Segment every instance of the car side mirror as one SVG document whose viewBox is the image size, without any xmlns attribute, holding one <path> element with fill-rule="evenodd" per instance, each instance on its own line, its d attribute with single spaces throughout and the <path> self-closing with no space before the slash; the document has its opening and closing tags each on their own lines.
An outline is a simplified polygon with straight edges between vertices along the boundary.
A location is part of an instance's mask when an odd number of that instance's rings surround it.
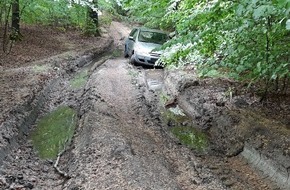
<svg viewBox="0 0 290 190">
<path fill-rule="evenodd" d="M 133 37 L 134 36 L 129 36 L 129 40 L 135 41 Z"/>
</svg>

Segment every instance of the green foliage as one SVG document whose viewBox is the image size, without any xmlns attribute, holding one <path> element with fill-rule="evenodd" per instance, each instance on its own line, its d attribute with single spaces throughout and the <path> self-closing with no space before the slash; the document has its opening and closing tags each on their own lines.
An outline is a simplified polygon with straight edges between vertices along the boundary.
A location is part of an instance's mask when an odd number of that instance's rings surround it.
<svg viewBox="0 0 290 190">
<path fill-rule="evenodd" d="M 262 81 L 266 84 L 275 80 L 290 79 L 290 54 L 289 49 L 290 43 L 290 0 L 242 0 L 238 1 L 224 0 L 149 0 L 145 1 L 135 0 L 98 0 L 98 9 L 116 15 L 128 15 L 135 21 L 152 28 L 159 28 L 171 31 L 175 31 L 175 37 L 163 46 L 164 53 L 158 64 L 163 64 L 170 67 L 178 67 L 193 63 L 198 69 L 200 76 L 225 76 L 234 78 L 240 80 L 246 80 L 250 82 Z M 84 0 L 79 4 L 66 0 L 51 1 L 53 0 L 20 0 L 22 17 L 22 21 L 26 23 L 52 25 L 65 28 L 71 26 L 83 29 L 85 33 L 97 32 L 95 27 L 88 18 L 88 6 L 93 6 L 88 0 Z M 7 10 L 12 0 L 3 0 L 0 4 L 1 10 Z M 104 18 L 101 23 L 110 23 L 111 19 Z M 5 11 L 1 11 L 1 20 L 7 15 Z"/>
<path fill-rule="evenodd" d="M 290 4 L 289 0 L 247 0 L 235 1 L 213 0 L 209 1 L 197 0 L 169 0 L 160 1 L 152 0 L 138 3 L 134 0 L 124 0 L 125 5 L 133 16 L 137 16 L 146 25 L 154 27 L 155 26 L 174 29 L 176 34 L 174 38 L 164 45 L 164 54 L 157 64 L 163 64 L 170 67 L 176 67 L 183 66 L 187 64 L 195 64 L 198 69 L 200 76 L 231 77 L 240 80 L 246 80 L 251 82 L 262 81 L 267 84 L 271 81 L 290 77 L 290 54 L 289 50 L 290 46 Z"/>
<path fill-rule="evenodd" d="M 87 21 L 84 27 L 83 26 L 83 31 L 86 36 L 92 36 L 96 35 L 98 29 L 95 24 L 91 18 L 87 18 Z"/>
<path fill-rule="evenodd" d="M 57 26 L 66 27 L 75 27 L 85 29 L 87 22 L 87 13 L 88 9 L 86 5 L 83 5 L 75 3 L 70 3 L 70 1 L 64 0 L 55 1 L 41 0 L 37 0 L 31 1 L 21 0 L 22 10 L 22 14 L 21 16 L 22 22 L 30 24 L 37 24 Z"/>
<path fill-rule="evenodd" d="M 89 6 L 95 10 L 99 9 L 100 10 L 115 10 L 116 5 L 116 1 L 112 0 L 111 1 L 103 0 L 99 0 L 98 4 L 94 4 L 94 2 L 87 0 L 74 1 L 66 0 L 20 0 L 21 22 L 29 24 L 38 24 L 55 26 L 66 27 L 76 27 L 85 30 L 89 27 L 90 23 L 87 18 L 88 16 L 88 12 Z M 13 0 L 4 0 L 0 2 L 0 17 L 3 21 L 5 18 L 5 14 L 8 14 L 4 10 L 4 7 L 7 11 L 10 5 Z"/>
<path fill-rule="evenodd" d="M 99 6 L 101 11 L 109 12 L 111 15 L 118 16 L 122 16 L 126 15 L 126 12 L 121 5 L 122 4 L 118 1 L 114 0 L 103 0 L 99 1 Z"/>
<path fill-rule="evenodd" d="M 31 138 L 34 146 L 38 153 L 41 158 L 45 159 L 49 158 L 50 159 L 56 158 L 57 154 L 65 148 L 70 142 L 73 136 L 76 125 L 76 112 L 72 109 L 68 107 L 61 107 L 45 116 L 37 123 L 37 127 L 33 133 Z"/>
<path fill-rule="evenodd" d="M 70 24 L 69 19 L 71 15 L 69 13 L 69 8 L 67 5 L 67 1 L 63 0 L 57 1 L 50 1 L 40 0 L 30 1 L 30 3 L 26 3 L 28 2 L 24 0 L 22 0 L 20 4 L 22 5 L 22 9 L 23 11 L 21 17 L 23 22 L 30 24 L 40 24 L 55 25 L 57 26 L 62 25 L 66 25 Z"/>
<path fill-rule="evenodd" d="M 258 80 L 263 79 L 267 81 L 272 79 L 283 78 L 289 73 L 289 50 L 290 46 L 289 42 L 290 38 L 289 34 L 279 21 L 284 17 L 284 10 L 277 5 L 270 1 L 263 1 L 255 2 L 241 1 L 236 7 L 236 14 L 232 22 L 237 22 L 237 25 L 231 24 L 235 26 L 226 31 L 228 36 L 225 39 L 225 47 L 220 49 L 226 56 L 221 62 L 221 66 L 230 69 L 231 73 L 238 74 L 238 78 L 243 79 Z"/>
<path fill-rule="evenodd" d="M 106 13 L 103 12 L 102 16 L 99 17 L 99 21 L 100 25 L 105 26 L 110 26 L 113 20 L 113 16 L 105 12 Z"/>
<path fill-rule="evenodd" d="M 136 0 L 124 0 L 123 3 L 124 8 L 125 8 L 130 16 L 134 18 L 134 21 L 138 22 L 143 23 L 148 27 L 155 28 L 160 28 L 160 27 L 164 28 L 168 28 L 170 26 L 166 23 L 161 22 L 166 12 L 167 6 L 170 0 L 161 0 L 163 1 L 157 0 L 144 1 Z"/>
</svg>

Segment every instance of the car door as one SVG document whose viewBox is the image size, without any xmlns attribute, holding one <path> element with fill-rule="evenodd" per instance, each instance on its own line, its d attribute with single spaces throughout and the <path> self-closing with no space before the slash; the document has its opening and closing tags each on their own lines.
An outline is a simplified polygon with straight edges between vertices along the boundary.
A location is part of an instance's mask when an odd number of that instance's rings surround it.
<svg viewBox="0 0 290 190">
<path fill-rule="evenodd" d="M 134 28 L 129 35 L 128 40 L 127 48 L 129 56 L 131 56 L 133 51 L 135 42 L 137 38 L 138 30 L 137 28 Z"/>
</svg>

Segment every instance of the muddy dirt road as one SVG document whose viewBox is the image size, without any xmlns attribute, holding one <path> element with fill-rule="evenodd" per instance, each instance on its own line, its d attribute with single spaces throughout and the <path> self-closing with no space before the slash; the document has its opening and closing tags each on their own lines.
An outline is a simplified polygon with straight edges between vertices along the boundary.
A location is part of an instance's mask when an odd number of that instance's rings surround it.
<svg viewBox="0 0 290 190">
<path fill-rule="evenodd" d="M 206 169 L 198 168 L 195 156 L 188 150 L 184 148 L 180 148 L 174 141 L 170 141 L 162 131 L 160 127 L 152 116 L 156 110 L 149 110 L 143 91 L 146 90 L 145 84 L 132 80 L 132 75 L 138 80 L 138 76 L 143 77 L 141 72 L 129 65 L 125 59 L 116 59 L 114 60 L 109 60 L 96 72 L 91 76 L 87 84 L 84 97 L 86 100 L 81 109 L 87 112 L 82 116 L 78 134 L 74 141 L 74 148 L 72 152 L 72 157 L 75 162 L 69 163 L 70 170 L 67 172 L 73 176 L 65 185 L 65 189 L 77 188 L 90 189 L 223 189 L 219 183 Z M 203 170 L 198 172 L 199 169 Z"/>
<path fill-rule="evenodd" d="M 124 37 L 129 31 L 128 27 L 113 21 L 110 34 L 114 40 L 114 46 L 110 52 L 97 60 L 82 67 L 74 67 L 64 71 L 60 68 L 58 77 L 45 86 L 32 103 L 23 108 L 31 109 L 38 108 L 33 113 L 38 112 L 33 117 L 40 117 L 61 106 L 65 105 L 77 111 L 77 126 L 71 143 L 58 155 L 58 159 L 40 159 L 31 141 L 31 132 L 36 128 L 36 123 L 28 119 L 32 116 L 26 113 L 27 109 L 15 111 L 15 115 L 26 119 L 29 126 L 20 138 L 3 138 L 11 147 L 7 150 L 1 152 L 3 158 L 0 170 L 0 189 L 48 189 L 62 190 L 95 189 L 100 190 L 104 189 L 121 190 L 126 189 L 179 190 L 211 190 L 229 189 L 238 190 L 266 190 L 279 189 L 249 166 L 241 156 L 227 156 L 208 151 L 198 151 L 181 143 L 171 132 L 172 122 L 164 119 L 164 103 L 162 99 L 166 98 L 162 92 L 164 83 L 164 69 L 146 69 L 130 65 L 128 59 L 124 59 L 120 55 Z M 85 72 L 85 82 L 76 88 L 72 88 L 72 82 Z M 183 119 L 179 124 L 186 127 L 191 122 Z M 41 102 L 41 107 L 37 107 L 37 102 Z M 117 56 L 107 56 L 117 54 Z M 57 170 L 55 166 L 57 162 Z"/>
<path fill-rule="evenodd" d="M 232 160 L 196 155 L 194 151 L 180 144 L 169 132 L 166 124 L 161 121 L 159 96 L 162 83 L 163 70 L 151 70 L 134 67 L 128 64 L 128 60 L 118 58 L 108 60 L 102 65 L 94 70 L 83 89 L 71 91 L 66 81 L 69 77 L 58 82 L 48 101 L 46 111 L 63 103 L 67 104 L 79 110 L 79 117 L 78 126 L 72 143 L 65 153 L 61 156 L 59 164 L 60 169 L 65 172 L 68 177 L 64 177 L 53 168 L 54 160 L 43 160 L 39 159 L 32 147 L 31 142 L 27 139 L 20 143 L 20 148 L 11 153 L 1 170 L 4 175 L 1 179 L 3 189 L 120 189 L 210 189 L 214 190 L 221 189 L 269 189 L 268 185 L 245 164 L 240 159 Z M 236 171 L 234 166 L 241 166 L 242 171 Z M 236 172 L 235 176 L 232 171 Z"/>
</svg>

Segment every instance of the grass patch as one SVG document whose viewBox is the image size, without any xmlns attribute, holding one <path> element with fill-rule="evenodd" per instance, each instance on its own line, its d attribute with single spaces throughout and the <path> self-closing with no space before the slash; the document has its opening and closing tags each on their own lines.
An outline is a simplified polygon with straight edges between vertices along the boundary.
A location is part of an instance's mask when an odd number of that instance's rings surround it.
<svg viewBox="0 0 290 190">
<path fill-rule="evenodd" d="M 180 127 L 174 127 L 170 129 L 173 134 L 179 139 L 181 143 L 190 147 L 191 148 L 201 151 L 205 150 L 207 148 L 208 144 L 207 136 L 203 133 L 193 128 L 193 127 L 182 126 Z"/>
<path fill-rule="evenodd" d="M 81 87 L 85 85 L 88 79 L 88 70 L 84 70 L 82 71 L 75 76 L 70 82 L 71 87 L 76 89 Z"/>
<path fill-rule="evenodd" d="M 116 50 L 113 50 L 112 54 L 111 54 L 113 58 L 122 57 L 123 53 L 123 50 L 119 49 L 114 49 Z"/>
<path fill-rule="evenodd" d="M 128 75 L 134 78 L 138 77 L 139 73 L 137 71 L 129 70 L 128 73 Z"/>
<path fill-rule="evenodd" d="M 37 129 L 33 132 L 31 137 L 34 147 L 37 151 L 39 156 L 44 159 L 51 159 L 56 158 L 58 153 L 63 150 L 66 145 L 70 143 L 73 136 L 76 125 L 76 111 L 68 107 L 63 106 L 59 108 L 51 113 L 41 118 L 37 124 Z"/>
<path fill-rule="evenodd" d="M 112 24 L 113 18 L 111 15 L 112 14 L 109 14 L 105 12 L 104 12 L 102 16 L 99 17 L 99 23 L 102 27 L 103 25 L 106 26 L 110 26 L 111 22 Z"/>
<path fill-rule="evenodd" d="M 32 66 L 34 67 L 32 68 L 34 72 L 42 72 L 50 70 L 52 68 L 48 65 L 34 65 L 36 66 Z"/>
</svg>

